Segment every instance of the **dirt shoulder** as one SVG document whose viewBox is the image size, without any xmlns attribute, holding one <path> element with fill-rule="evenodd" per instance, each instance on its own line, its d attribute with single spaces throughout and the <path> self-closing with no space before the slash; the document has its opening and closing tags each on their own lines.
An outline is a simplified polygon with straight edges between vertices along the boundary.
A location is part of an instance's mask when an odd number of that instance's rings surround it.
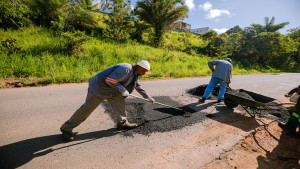
<svg viewBox="0 0 300 169">
<path fill-rule="evenodd" d="M 300 168 L 300 138 L 296 138 L 284 131 L 278 126 L 276 121 L 272 121 L 272 122 L 268 124 L 264 124 L 257 128 L 233 147 L 231 151 L 221 154 L 219 158 L 207 165 L 203 166 L 203 168 L 258 168 L 262 169 L 275 168 Z"/>
<path fill-rule="evenodd" d="M 252 130 L 245 138 L 240 140 L 237 144 L 233 146 L 231 150 L 220 154 L 220 157 L 208 164 L 201 167 L 206 169 L 215 168 L 257 168 L 261 169 L 278 168 L 282 169 L 293 168 L 300 169 L 300 138 L 292 135 L 278 126 L 278 120 L 268 120 L 264 118 L 256 118 L 255 119 L 260 125 Z M 282 102 L 288 102 L 288 98 L 280 101 Z M 289 105 L 288 108 L 293 109 Z M 237 112 L 240 113 L 244 112 Z"/>
</svg>

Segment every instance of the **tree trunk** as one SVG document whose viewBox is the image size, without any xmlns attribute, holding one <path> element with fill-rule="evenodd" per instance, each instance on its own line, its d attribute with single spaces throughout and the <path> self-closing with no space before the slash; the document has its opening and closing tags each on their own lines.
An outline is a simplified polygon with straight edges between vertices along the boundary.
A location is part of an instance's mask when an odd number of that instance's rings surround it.
<svg viewBox="0 0 300 169">
<path fill-rule="evenodd" d="M 159 28 L 155 28 L 155 40 L 154 44 L 155 42 L 154 46 L 157 47 L 158 47 L 161 41 L 161 40 L 163 33 L 163 29 Z"/>
</svg>

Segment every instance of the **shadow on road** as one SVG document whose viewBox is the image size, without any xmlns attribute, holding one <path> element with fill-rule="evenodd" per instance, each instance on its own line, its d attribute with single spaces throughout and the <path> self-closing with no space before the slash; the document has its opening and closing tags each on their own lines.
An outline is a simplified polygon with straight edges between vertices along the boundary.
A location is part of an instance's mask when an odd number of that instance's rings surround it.
<svg viewBox="0 0 300 169">
<path fill-rule="evenodd" d="M 211 114 L 205 116 L 213 120 L 217 121 L 221 123 L 227 124 L 235 127 L 247 132 L 252 130 L 260 126 L 260 125 L 256 120 L 255 118 L 250 117 L 239 114 L 234 112 L 234 109 L 230 109 L 225 106 L 216 106 L 217 113 Z"/>
<path fill-rule="evenodd" d="M 98 139 L 112 136 L 121 132 L 115 128 L 111 128 L 111 129 L 80 134 L 76 137 L 76 141 L 67 143 L 62 139 L 61 135 L 52 135 L 35 138 L 25 140 L 10 144 L 0 147 L 0 152 L 1 166 L 0 168 L 5 169 L 11 169 L 19 167 L 27 163 L 33 159 L 37 157 L 43 156 L 60 149 L 62 149 L 89 142 Z M 55 148 L 50 147 L 56 146 L 61 144 L 63 146 Z"/>
</svg>

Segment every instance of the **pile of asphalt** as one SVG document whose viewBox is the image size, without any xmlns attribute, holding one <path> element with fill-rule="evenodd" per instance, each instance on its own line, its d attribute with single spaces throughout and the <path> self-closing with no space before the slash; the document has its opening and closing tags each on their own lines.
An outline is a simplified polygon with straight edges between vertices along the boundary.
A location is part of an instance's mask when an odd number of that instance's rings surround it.
<svg viewBox="0 0 300 169">
<path fill-rule="evenodd" d="M 275 101 L 276 99 L 256 93 L 242 89 L 234 90 L 230 89 L 229 91 L 228 89 L 228 93 L 233 94 L 239 97 L 249 100 L 261 103 L 265 104 L 264 105 L 256 108 L 252 108 L 250 107 L 246 108 L 248 111 L 254 115 L 256 115 L 259 117 L 267 118 L 272 120 L 277 119 L 282 122 L 287 122 L 290 116 L 290 111 L 289 113 L 288 109 L 276 102 Z"/>
<path fill-rule="evenodd" d="M 155 101 L 175 107 L 185 110 L 181 111 L 175 109 L 166 107 L 156 104 L 152 104 L 146 101 L 134 98 L 126 98 L 126 109 L 129 122 L 133 122 L 138 124 L 137 128 L 131 130 L 125 131 L 126 134 L 131 135 L 136 133 L 146 135 L 156 132 L 165 132 L 180 129 L 200 122 L 204 120 L 206 113 L 201 112 L 197 112 L 194 110 L 175 101 L 170 99 L 170 97 L 164 96 L 154 97 Z M 102 105 L 108 114 L 115 120 L 116 119 L 115 114 L 107 103 Z"/>
<path fill-rule="evenodd" d="M 187 90 L 187 93 L 194 96 L 199 97 L 203 96 L 206 88 L 209 85 L 205 84 L 203 85 L 201 85 L 197 87 L 190 89 Z M 219 91 L 219 86 L 216 86 L 212 91 L 210 95 L 207 99 L 210 100 L 217 100 Z"/>
<path fill-rule="evenodd" d="M 274 101 L 276 100 L 276 99 L 253 92 L 242 89 L 231 89 L 227 88 L 226 92 L 233 95 L 249 100 L 259 102 L 265 104 L 265 106 L 258 107 L 258 109 L 257 109 L 250 107 L 245 107 L 249 113 L 255 116 L 262 117 L 270 119 L 277 119 L 282 122 L 287 122 L 290 116 L 291 112 L 292 111 L 289 111 L 283 106 Z M 207 86 L 207 84 L 206 84 L 187 90 L 187 93 L 197 97 L 201 97 L 204 93 Z M 219 86 L 216 86 L 213 90 L 209 97 L 206 99 L 216 100 L 218 95 L 219 90 Z M 257 110 L 259 109 L 269 109 L 267 110 Z M 267 106 L 269 105 L 277 105 L 275 106 Z M 239 106 L 239 109 L 243 109 L 243 108 Z M 278 109 L 279 110 L 274 110 L 274 109 Z"/>
</svg>

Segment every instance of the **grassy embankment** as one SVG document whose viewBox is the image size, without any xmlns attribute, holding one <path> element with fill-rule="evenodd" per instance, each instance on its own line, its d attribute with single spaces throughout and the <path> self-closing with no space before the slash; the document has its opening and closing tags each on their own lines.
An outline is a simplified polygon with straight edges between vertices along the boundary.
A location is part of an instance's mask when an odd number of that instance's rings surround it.
<svg viewBox="0 0 300 169">
<path fill-rule="evenodd" d="M 8 79 L 17 79 L 21 81 L 25 84 L 41 84 L 58 83 L 81 82 L 86 82 L 90 78 L 100 71 L 106 68 L 121 62 L 134 63 L 144 59 L 150 61 L 152 74 L 143 77 L 143 79 L 161 79 L 166 78 L 189 77 L 210 75 L 211 73 L 207 65 L 208 61 L 214 59 L 204 55 L 198 55 L 194 54 L 190 55 L 184 52 L 174 51 L 154 48 L 149 46 L 133 43 L 120 44 L 118 49 L 115 42 L 105 40 L 101 40 L 91 36 L 83 45 L 84 51 L 75 56 L 70 56 L 67 51 L 62 50 L 62 37 L 55 36 L 54 32 L 40 28 L 26 28 L 23 32 L 16 30 L 0 30 L 1 41 L 11 38 L 16 39 L 16 45 L 23 48 L 22 52 L 17 53 L 6 56 L 3 46 L 0 51 L 0 78 L 2 82 L 0 86 L 4 87 L 4 82 Z M 266 73 L 275 72 L 280 72 L 280 70 L 268 69 L 245 69 L 234 63 L 234 69 L 233 74 L 245 74 L 262 72 Z"/>
</svg>

